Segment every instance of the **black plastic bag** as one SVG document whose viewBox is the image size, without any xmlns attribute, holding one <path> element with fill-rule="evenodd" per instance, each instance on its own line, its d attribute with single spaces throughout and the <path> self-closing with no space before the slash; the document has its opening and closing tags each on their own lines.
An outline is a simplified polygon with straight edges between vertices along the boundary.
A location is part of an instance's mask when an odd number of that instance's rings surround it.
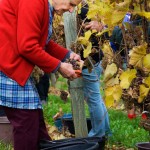
<svg viewBox="0 0 150 150">
<path fill-rule="evenodd" d="M 41 140 L 40 145 L 40 150 L 103 150 L 105 145 L 105 139 L 106 141 L 105 137 L 88 137 L 86 138 L 71 138 L 59 140 L 49 141 L 45 140 Z"/>
</svg>

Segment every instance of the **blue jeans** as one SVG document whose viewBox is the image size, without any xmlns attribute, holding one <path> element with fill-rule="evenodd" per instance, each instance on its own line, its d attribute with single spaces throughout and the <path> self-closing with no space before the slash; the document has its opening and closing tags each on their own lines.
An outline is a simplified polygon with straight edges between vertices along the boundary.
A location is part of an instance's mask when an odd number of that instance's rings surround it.
<svg viewBox="0 0 150 150">
<path fill-rule="evenodd" d="M 96 136 L 101 137 L 106 135 L 110 133 L 109 119 L 107 110 L 100 93 L 100 75 L 102 71 L 102 68 L 100 64 L 101 63 L 97 64 L 96 64 L 94 69 L 93 69 L 91 73 L 88 72 L 88 69 L 83 69 L 82 71 L 83 81 L 84 97 L 87 102 L 90 114 L 92 128 L 89 133 L 88 135 L 89 137 L 94 136 Z"/>
</svg>

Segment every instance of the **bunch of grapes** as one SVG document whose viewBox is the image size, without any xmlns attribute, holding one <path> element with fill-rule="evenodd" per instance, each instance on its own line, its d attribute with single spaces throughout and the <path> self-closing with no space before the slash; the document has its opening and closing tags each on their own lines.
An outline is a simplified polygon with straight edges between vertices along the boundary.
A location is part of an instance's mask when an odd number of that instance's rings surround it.
<svg viewBox="0 0 150 150">
<path fill-rule="evenodd" d="M 78 61 L 73 59 L 66 59 L 66 61 L 64 62 L 71 64 L 72 64 L 74 70 L 80 70 L 80 65 Z"/>
</svg>

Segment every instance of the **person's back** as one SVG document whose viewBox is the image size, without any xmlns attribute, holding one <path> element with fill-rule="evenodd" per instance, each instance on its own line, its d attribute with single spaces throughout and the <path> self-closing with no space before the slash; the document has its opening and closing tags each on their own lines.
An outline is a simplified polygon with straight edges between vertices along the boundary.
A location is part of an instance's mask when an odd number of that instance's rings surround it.
<svg viewBox="0 0 150 150">
<path fill-rule="evenodd" d="M 41 6 L 41 2 L 40 1 L 32 0 L 32 4 L 30 0 L 23 1 L 19 0 L 12 1 L 6 0 L 4 0 L 0 2 L 0 33 L 1 37 L 0 44 L 0 68 L 3 72 L 9 76 L 11 76 L 14 80 L 19 81 L 21 85 L 24 85 L 25 83 L 32 71 L 34 66 L 33 63 L 38 63 L 37 59 L 41 56 L 41 60 L 45 59 L 45 63 L 43 60 L 43 65 L 49 62 L 46 62 L 47 58 L 42 53 L 38 52 L 37 53 L 37 49 L 41 49 L 41 47 L 44 48 L 47 36 L 46 32 L 48 21 L 48 8 L 48 2 L 45 0 L 43 0 L 43 5 L 45 2 L 45 20 L 42 20 L 41 16 L 43 16 L 42 12 L 43 10 Z M 34 7 L 31 9 L 25 10 L 32 5 L 34 3 L 35 8 L 36 7 L 40 9 L 35 9 Z M 33 23 L 36 19 L 39 22 L 41 22 L 42 26 Z M 42 37 L 39 41 L 39 34 L 43 35 L 43 39 Z M 27 61 L 27 58 L 33 60 L 33 62 Z M 39 13 L 39 18 L 34 14 Z M 6 58 L 6 48 L 8 54 Z M 32 46 L 35 44 L 35 47 Z M 43 70 L 45 70 L 44 67 Z"/>
</svg>

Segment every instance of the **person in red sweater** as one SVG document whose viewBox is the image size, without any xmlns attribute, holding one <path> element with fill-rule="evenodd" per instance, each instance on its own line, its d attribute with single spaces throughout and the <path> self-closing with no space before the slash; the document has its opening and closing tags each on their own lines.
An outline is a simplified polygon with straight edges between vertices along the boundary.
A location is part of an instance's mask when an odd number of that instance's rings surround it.
<svg viewBox="0 0 150 150">
<path fill-rule="evenodd" d="M 49 136 L 46 129 L 43 117 L 42 107 L 38 93 L 33 81 L 31 74 L 35 65 L 42 69 L 46 73 L 54 72 L 59 71 L 63 77 L 73 80 L 73 79 L 77 78 L 77 75 L 73 69 L 72 65 L 64 62 L 66 58 L 74 59 L 80 61 L 80 56 L 62 47 L 54 42 L 50 38 L 52 31 L 52 27 L 53 13 L 60 15 L 67 11 L 72 12 L 75 6 L 77 6 L 82 0 L 53 0 L 50 2 L 47 0 L 1 0 L 0 3 L 0 104 L 3 108 L 9 120 L 13 127 L 14 146 L 14 150 L 38 150 L 38 144 L 41 139 L 45 139 L 50 140 Z"/>
</svg>

